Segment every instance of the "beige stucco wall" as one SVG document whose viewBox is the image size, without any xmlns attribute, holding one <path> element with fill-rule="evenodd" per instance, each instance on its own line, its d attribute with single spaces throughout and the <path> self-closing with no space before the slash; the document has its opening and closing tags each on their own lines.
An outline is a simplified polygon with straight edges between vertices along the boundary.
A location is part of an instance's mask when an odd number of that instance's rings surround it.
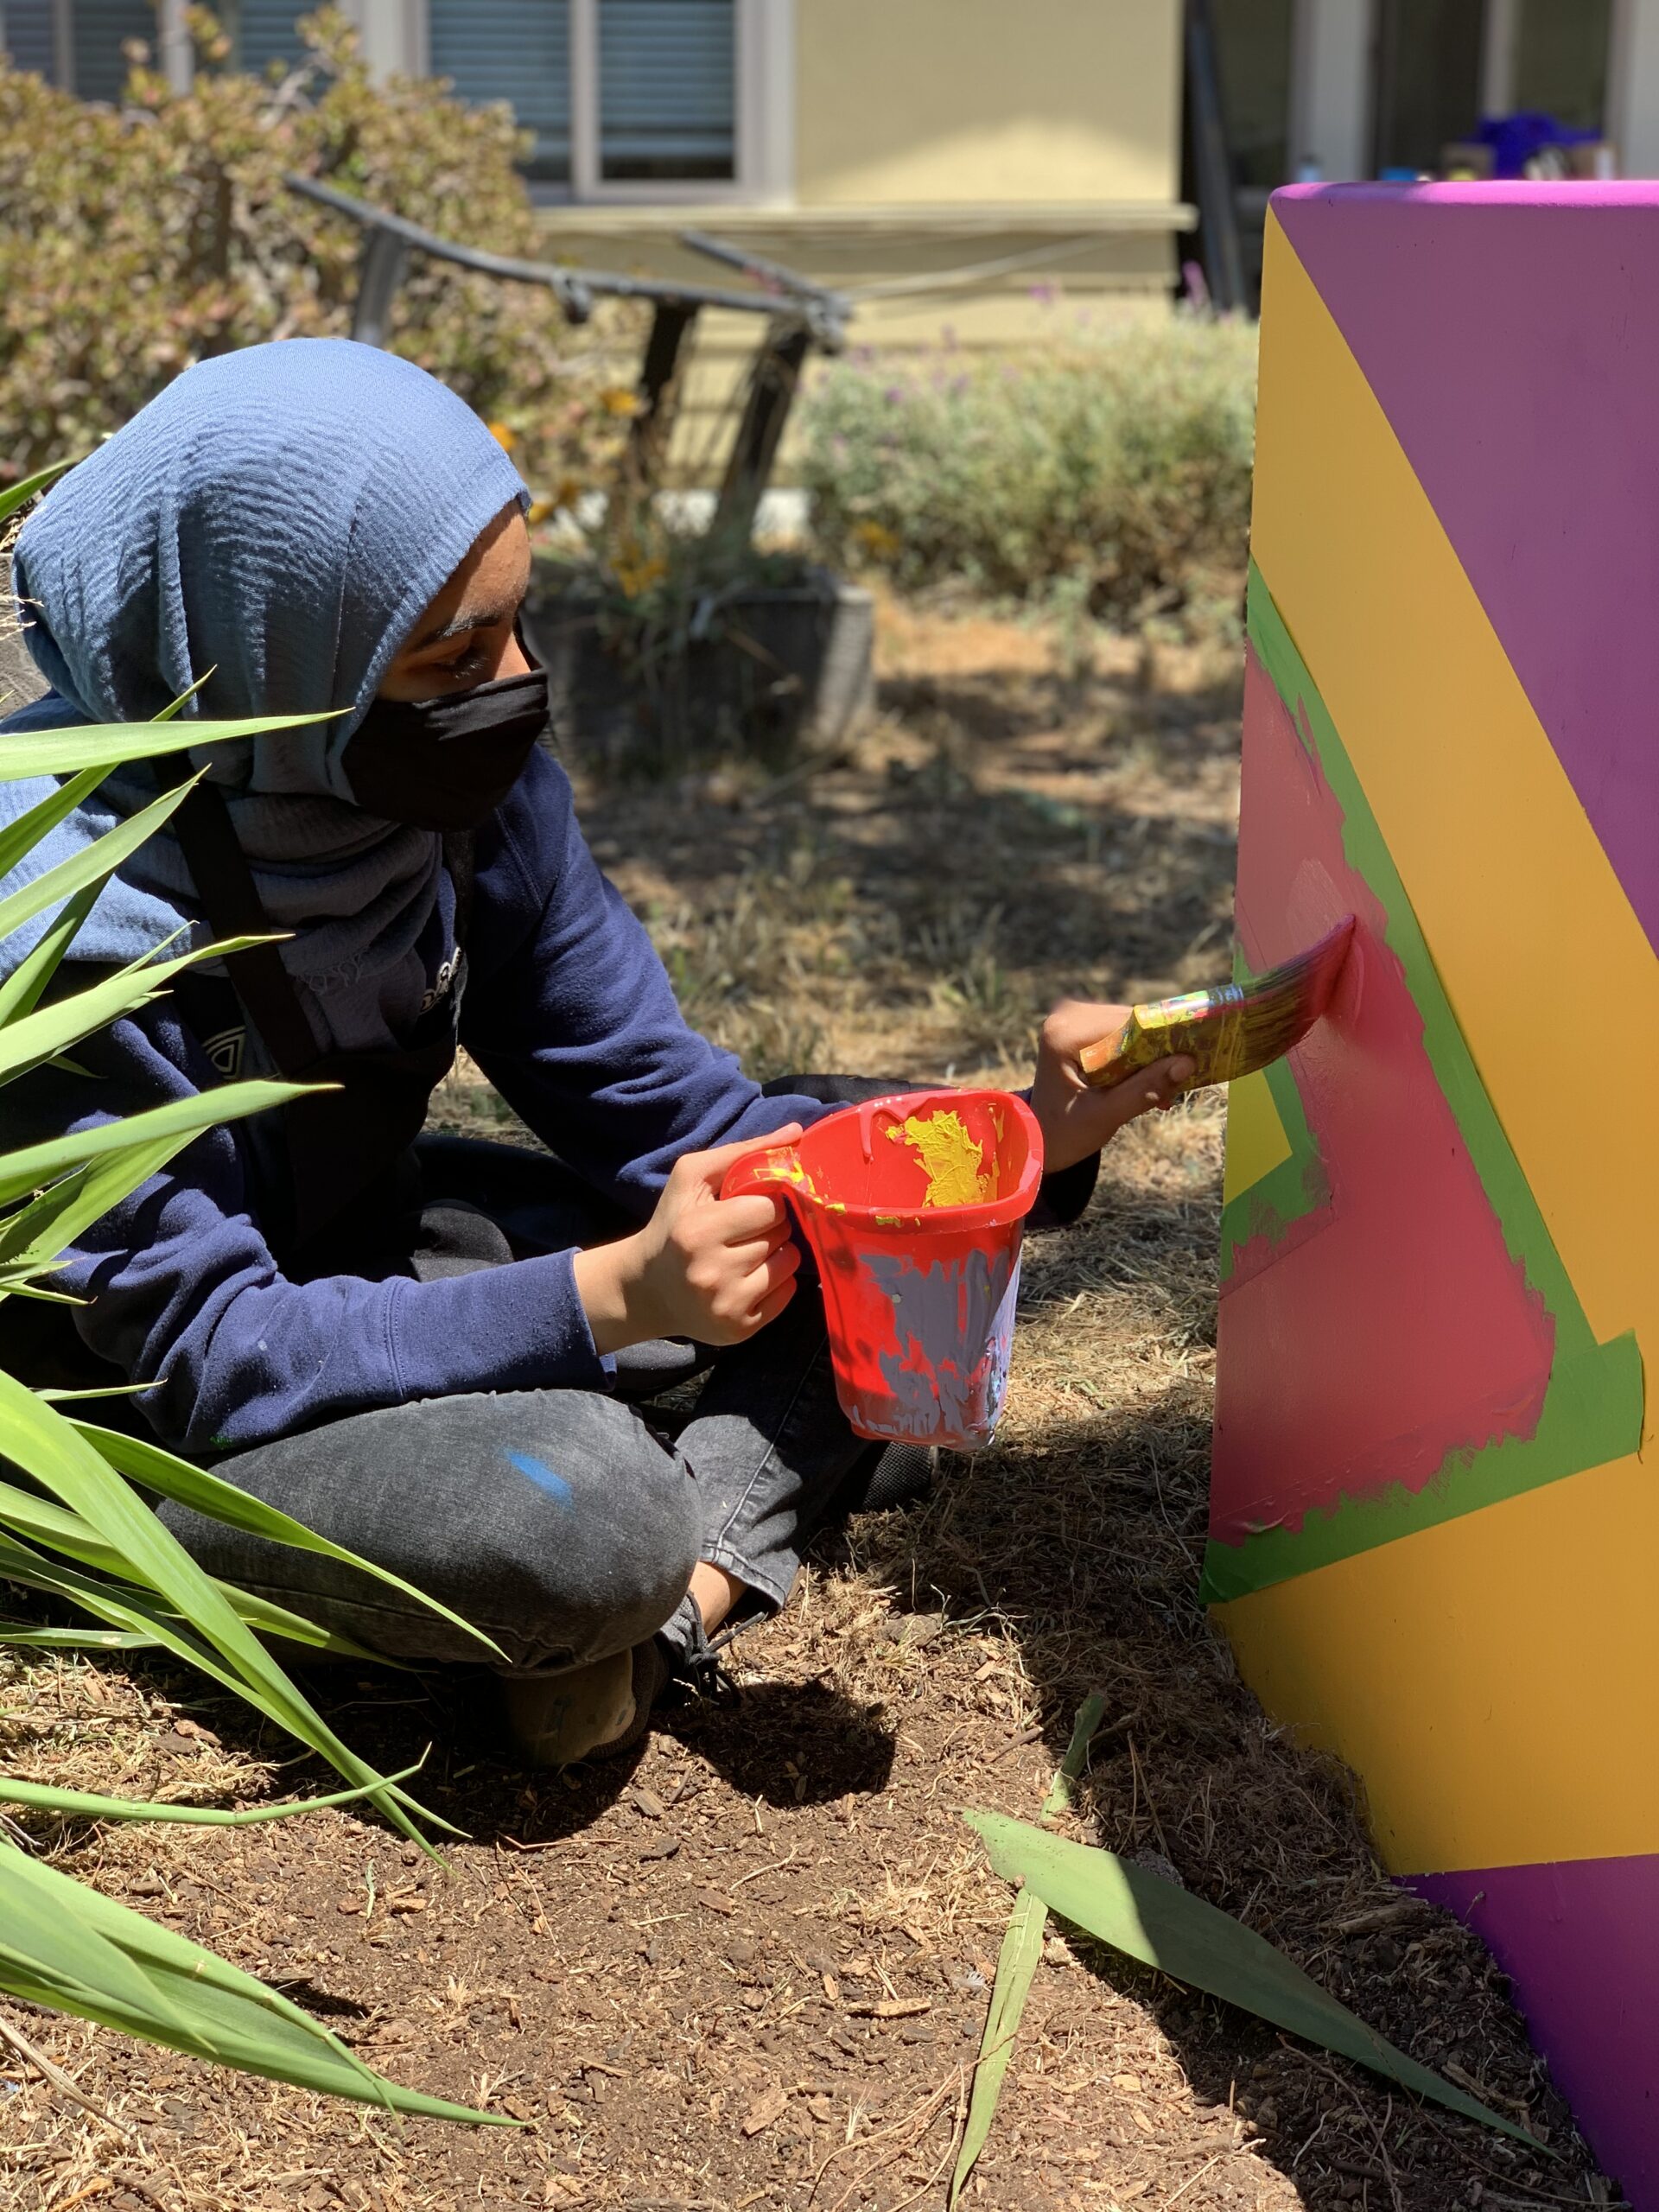
<svg viewBox="0 0 1659 2212">
<path fill-rule="evenodd" d="M 1178 191 L 1180 0 L 796 0 L 796 197 L 800 207 L 1173 200 Z"/>
</svg>

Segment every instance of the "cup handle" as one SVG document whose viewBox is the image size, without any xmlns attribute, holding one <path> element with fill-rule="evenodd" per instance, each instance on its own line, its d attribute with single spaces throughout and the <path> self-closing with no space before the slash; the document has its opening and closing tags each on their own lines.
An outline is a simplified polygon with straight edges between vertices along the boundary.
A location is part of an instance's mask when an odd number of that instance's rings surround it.
<svg viewBox="0 0 1659 2212">
<path fill-rule="evenodd" d="M 722 1199 L 765 1192 L 779 1184 L 786 1187 L 780 1195 L 787 1196 L 805 1180 L 795 1145 L 760 1148 L 740 1158 L 728 1167 L 721 1181 L 721 1194 Z"/>
</svg>

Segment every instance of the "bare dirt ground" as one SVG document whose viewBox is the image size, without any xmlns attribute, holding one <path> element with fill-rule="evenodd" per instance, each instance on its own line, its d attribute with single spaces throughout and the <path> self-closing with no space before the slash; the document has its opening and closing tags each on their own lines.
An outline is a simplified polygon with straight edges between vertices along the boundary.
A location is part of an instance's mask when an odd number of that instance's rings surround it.
<svg viewBox="0 0 1659 2212">
<path fill-rule="evenodd" d="M 445 1694 L 401 1678 L 329 1678 L 319 1698 L 358 1745 L 388 1766 L 432 1745 L 425 1798 L 469 1832 L 441 1872 L 372 1823 L 335 1812 L 254 1830 L 35 1828 L 54 1859 L 282 1985 L 395 2077 L 527 2123 L 477 2133 L 313 2100 L 16 2007 L 10 2015 L 125 2133 L 117 2135 L 15 2063 L 0 2069 L 0 2200 L 28 2212 L 162 2212 L 194 2206 L 437 2212 L 524 2204 L 657 2212 L 941 2209 L 1008 1894 L 988 1872 L 961 1809 L 985 1806 L 1033 1819 L 1079 1701 L 1097 1687 L 1110 1701 L 1069 1832 L 1142 1857 L 1265 1932 L 1393 2040 L 1531 2126 L 1537 2152 L 1486 2133 L 1077 1940 L 1050 1942 L 971 2202 L 995 2212 L 1360 2207 L 1365 2212 L 1613 2203 L 1529 2051 L 1499 1974 L 1455 1923 L 1389 1888 L 1370 1853 L 1351 1784 L 1267 1725 L 1194 1600 L 1204 1520 L 1224 1106 L 1208 1096 L 1116 1146 L 1084 1224 L 1030 1244 L 1011 1405 L 995 1450 L 956 1467 L 931 1503 L 858 1523 L 817 1561 L 795 1605 L 738 1649 L 738 1698 L 669 1705 L 636 1765 L 529 1781 L 480 1759 L 453 1730 Z M 881 719 L 850 760 L 780 783 L 727 772 L 673 788 L 584 793 L 591 838 L 662 943 L 690 1011 L 764 1074 L 823 1066 L 918 1077 L 1021 1075 L 1037 1019 L 1061 991 L 1122 998 L 1210 981 L 1226 967 L 1236 797 L 1236 682 L 1232 652 L 1106 646 L 1092 674 L 1064 678 L 1040 632 L 888 611 Z M 183 1675 L 69 1662 L 0 1669 L 0 1756 L 30 1777 L 224 1804 L 326 1786 L 317 1768 Z M 464 1071 L 442 1102 L 447 1125 L 515 1135 L 504 1109 Z"/>
</svg>

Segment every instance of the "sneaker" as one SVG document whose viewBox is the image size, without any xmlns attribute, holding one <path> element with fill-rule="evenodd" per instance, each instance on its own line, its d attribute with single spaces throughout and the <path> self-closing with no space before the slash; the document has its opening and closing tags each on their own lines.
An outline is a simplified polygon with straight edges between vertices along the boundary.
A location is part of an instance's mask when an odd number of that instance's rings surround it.
<svg viewBox="0 0 1659 2212">
<path fill-rule="evenodd" d="M 512 1758 L 527 1769 L 542 1770 L 564 1767 L 583 1760 L 614 1757 L 634 1746 L 646 1732 L 652 1709 L 669 1676 L 668 1662 L 654 1641 L 581 1667 L 549 1673 L 527 1672 L 498 1677 L 500 1716 Z"/>
<path fill-rule="evenodd" d="M 910 1504 L 930 1495 L 937 1484 L 940 1463 L 939 1447 L 909 1444 L 890 1444 L 882 1452 L 860 1488 L 855 1480 L 843 1501 L 843 1510 L 861 1512 L 883 1511 Z"/>
</svg>

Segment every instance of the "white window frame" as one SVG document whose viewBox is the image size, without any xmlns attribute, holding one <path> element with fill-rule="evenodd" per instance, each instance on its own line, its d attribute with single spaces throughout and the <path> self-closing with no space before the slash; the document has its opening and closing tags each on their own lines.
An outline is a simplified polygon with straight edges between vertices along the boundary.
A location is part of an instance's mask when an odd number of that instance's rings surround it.
<svg viewBox="0 0 1659 2212">
<path fill-rule="evenodd" d="M 538 184 L 532 188 L 538 201 L 592 205 L 789 204 L 793 198 L 794 101 L 794 0 L 735 0 L 734 177 L 730 180 L 607 181 L 600 174 L 599 118 L 599 0 L 569 0 L 571 115 L 569 185 Z M 426 0 L 420 0 L 418 29 L 405 66 L 416 73 L 426 68 L 430 23 Z"/>
</svg>

